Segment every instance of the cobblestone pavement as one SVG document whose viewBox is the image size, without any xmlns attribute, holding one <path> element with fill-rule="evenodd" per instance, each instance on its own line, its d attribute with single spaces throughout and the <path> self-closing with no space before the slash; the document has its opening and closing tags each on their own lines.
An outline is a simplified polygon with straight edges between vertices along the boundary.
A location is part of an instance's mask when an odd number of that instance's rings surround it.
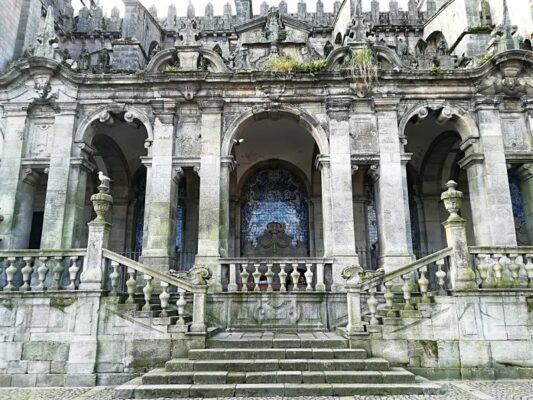
<svg viewBox="0 0 533 400">
<path fill-rule="evenodd" d="M 446 394 L 440 395 L 429 395 L 425 396 L 419 395 L 377 396 L 366 396 L 344 397 L 337 400 L 446 400 L 533 400 L 533 380 L 521 381 L 494 381 L 483 382 L 479 381 L 457 382 L 444 382 L 440 384 L 446 388 Z M 0 400 L 113 400 L 113 387 L 100 387 L 98 388 L 40 388 L 28 389 L 4 388 L 0 389 Z M 331 400 L 331 397 L 302 397 L 297 400 Z M 280 400 L 280 398 L 255 398 L 259 400 Z M 245 398 L 236 398 L 232 400 L 240 400 Z"/>
</svg>

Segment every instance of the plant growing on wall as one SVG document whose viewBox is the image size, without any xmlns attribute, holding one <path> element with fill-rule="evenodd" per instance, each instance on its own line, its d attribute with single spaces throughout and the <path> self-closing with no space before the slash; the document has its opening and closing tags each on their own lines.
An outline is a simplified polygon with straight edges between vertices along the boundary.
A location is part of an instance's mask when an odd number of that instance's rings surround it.
<svg viewBox="0 0 533 400">
<path fill-rule="evenodd" d="M 372 52 L 367 45 L 361 49 L 352 51 L 350 57 L 347 61 L 344 67 L 350 72 L 355 81 L 361 80 L 366 87 L 369 87 L 378 82 L 378 78 L 379 66 L 376 61 Z"/>
<path fill-rule="evenodd" d="M 303 63 L 287 57 L 277 57 L 268 61 L 265 67 L 265 70 L 273 72 L 298 73 L 307 73 L 312 75 L 320 72 L 324 70 L 326 66 L 326 62 L 324 59 L 308 62 Z"/>
<path fill-rule="evenodd" d="M 277 39 L 276 39 L 278 43 L 283 42 L 287 39 L 287 31 L 284 29 L 283 29 L 278 32 Z"/>
</svg>

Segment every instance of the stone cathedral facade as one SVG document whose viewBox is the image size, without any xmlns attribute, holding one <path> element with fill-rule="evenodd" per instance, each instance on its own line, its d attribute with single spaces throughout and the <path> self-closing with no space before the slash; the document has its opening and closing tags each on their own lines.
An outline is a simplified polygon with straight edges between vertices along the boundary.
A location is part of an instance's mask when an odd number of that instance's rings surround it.
<svg viewBox="0 0 533 400">
<path fill-rule="evenodd" d="M 221 395 L 378 394 L 395 387 L 398 393 L 434 393 L 439 386 L 414 381 L 413 373 L 432 378 L 533 377 L 533 54 L 532 50 L 533 16 L 529 0 L 410 0 L 405 10 L 392 0 L 386 12 L 373 0 L 367 10 L 359 0 L 336 1 L 332 13 L 318 0 L 312 14 L 303 0 L 291 14 L 285 1 L 253 9 L 251 0 L 235 0 L 224 5 L 223 15 L 215 15 L 211 3 L 201 12 L 190 2 L 184 18 L 171 5 L 165 18 L 136 0 L 124 0 L 125 14 L 114 8 L 109 16 L 92 0 L 75 15 L 70 0 L 7 0 L 0 28 L 0 327 L 0 386 L 127 384 L 116 390 L 116 397 Z M 243 358 L 278 360 L 274 364 L 254 364 L 268 378 L 262 382 Z M 205 379 L 216 363 L 216 389 Z M 375 372 L 354 376 L 355 370 Z"/>
</svg>

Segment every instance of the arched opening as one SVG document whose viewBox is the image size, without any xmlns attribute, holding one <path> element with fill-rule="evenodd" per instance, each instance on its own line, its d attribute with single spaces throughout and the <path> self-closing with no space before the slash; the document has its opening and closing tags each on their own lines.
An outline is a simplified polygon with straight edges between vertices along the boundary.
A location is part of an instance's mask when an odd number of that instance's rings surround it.
<svg viewBox="0 0 533 400">
<path fill-rule="evenodd" d="M 338 45 L 342 45 L 343 41 L 343 37 L 341 33 L 340 32 L 336 35 L 335 40 L 335 44 Z"/>
<path fill-rule="evenodd" d="M 533 198 L 531 194 L 530 186 L 531 174 L 527 168 L 519 165 L 512 165 L 508 172 L 509 183 L 515 228 L 517 243 L 520 246 L 530 246 L 533 242 Z"/>
<path fill-rule="evenodd" d="M 416 117 L 412 118 L 406 126 L 405 133 L 407 141 L 404 152 L 413 154 L 407 165 L 407 175 L 411 226 L 412 252 L 419 258 L 432 253 L 446 247 L 446 238 L 442 222 L 446 220 L 448 215 L 440 199 L 441 194 L 445 189 L 445 185 L 450 179 L 459 183 L 458 189 L 464 193 L 464 200 L 461 214 L 467 221 L 467 235 L 471 243 L 474 237 L 470 203 L 468 181 L 465 170 L 460 168 L 459 163 L 465 156 L 460 147 L 462 141 L 456 119 L 452 118 L 445 121 L 439 118 L 443 109 L 431 110 L 428 115 L 421 119 Z"/>
<path fill-rule="evenodd" d="M 88 180 L 85 205 L 87 222 L 93 218 L 92 206 L 90 202 L 90 197 L 96 190 L 98 183 L 97 175 L 100 170 L 113 180 L 111 188 L 114 201 L 113 207 L 108 217 L 113 225 L 109 243 L 110 249 L 134 259 L 139 259 L 142 249 L 144 226 L 144 214 L 146 186 L 146 167 L 141 163 L 141 158 L 147 154 L 145 143 L 149 137 L 147 130 L 141 121 L 124 112 L 110 113 L 91 123 L 84 136 L 94 151 L 91 160 L 97 167 Z"/>
<path fill-rule="evenodd" d="M 237 163 L 230 176 L 231 215 L 229 253 L 235 256 L 251 257 L 256 256 L 323 256 L 322 229 L 321 181 L 320 173 L 314 169 L 314 162 L 319 150 L 312 134 L 297 117 L 287 113 L 269 113 L 265 112 L 243 122 L 239 126 L 231 137 L 232 146 L 230 150 Z"/>
</svg>

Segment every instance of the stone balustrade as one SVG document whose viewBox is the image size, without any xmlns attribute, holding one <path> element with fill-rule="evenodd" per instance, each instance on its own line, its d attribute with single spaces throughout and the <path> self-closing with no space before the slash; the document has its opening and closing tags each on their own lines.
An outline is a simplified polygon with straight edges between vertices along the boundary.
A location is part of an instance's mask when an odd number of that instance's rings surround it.
<svg viewBox="0 0 533 400">
<path fill-rule="evenodd" d="M 183 332 L 206 333 L 207 329 L 205 319 L 206 313 L 207 281 L 210 277 L 209 270 L 196 266 L 187 272 L 177 272 L 173 271 L 169 274 L 162 273 L 147 267 L 142 264 L 107 250 L 103 250 L 104 261 L 107 266 L 105 279 L 108 284 L 110 297 L 116 297 L 119 302 L 121 297 L 126 297 L 125 304 L 136 308 L 136 294 L 142 294 L 143 302 L 141 310 L 145 312 L 151 312 L 159 318 L 159 323 L 165 325 L 174 325 L 172 332 Z M 171 294 L 175 294 L 177 299 L 174 304 L 170 304 Z M 154 293 L 158 293 L 156 302 L 152 302 Z"/>
<path fill-rule="evenodd" d="M 533 247 L 470 247 L 469 250 L 473 256 L 477 283 L 481 289 L 533 289 Z"/>
<path fill-rule="evenodd" d="M 256 259 L 244 259 L 224 260 L 223 265 L 229 266 L 229 282 L 227 286 L 227 292 L 324 292 L 331 289 L 331 279 L 325 277 L 331 277 L 331 263 L 323 259 L 304 259 L 270 259 L 266 260 Z"/>
<path fill-rule="evenodd" d="M 36 250 L 4 251 L 0 252 L 0 287 L 3 292 L 19 291 L 19 292 L 65 290 L 77 290 L 79 286 L 83 263 L 86 253 L 85 249 L 76 250 L 58 251 Z"/>
</svg>

